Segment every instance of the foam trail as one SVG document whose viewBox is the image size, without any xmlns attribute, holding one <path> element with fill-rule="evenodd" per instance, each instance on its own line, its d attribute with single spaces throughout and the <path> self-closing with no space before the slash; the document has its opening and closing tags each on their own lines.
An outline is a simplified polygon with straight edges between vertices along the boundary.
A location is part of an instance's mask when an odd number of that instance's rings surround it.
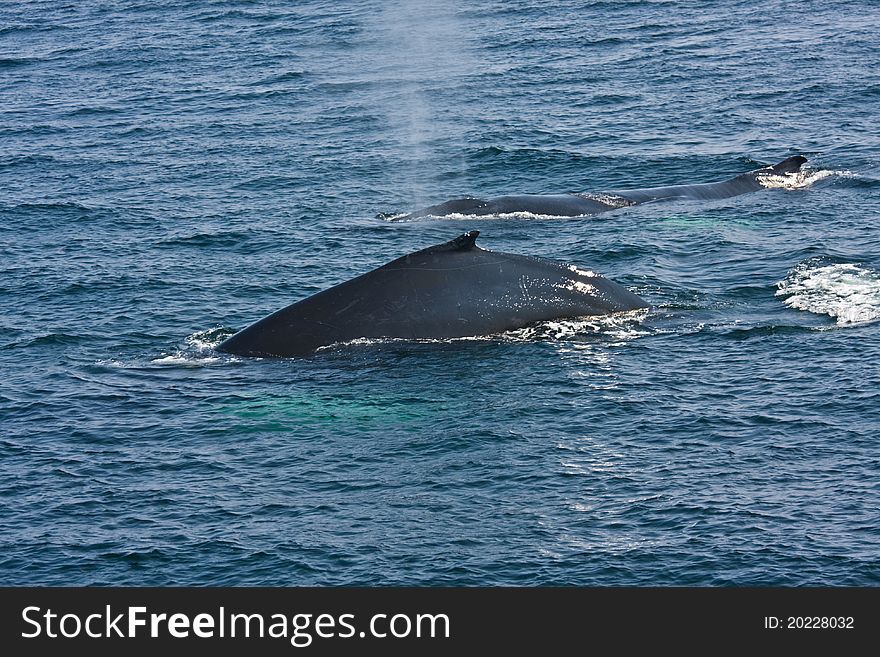
<svg viewBox="0 0 880 657">
<path fill-rule="evenodd" d="M 824 264 L 821 259 L 812 259 L 798 265 L 791 271 L 786 279 L 778 283 L 777 297 L 785 297 L 784 302 L 789 307 L 818 314 L 826 314 L 836 319 L 837 326 L 843 326 L 873 321 L 880 319 L 880 273 L 852 263 Z"/>
<path fill-rule="evenodd" d="M 409 213 L 400 213 L 393 215 L 381 215 L 381 218 L 391 222 L 421 221 L 427 219 L 441 219 L 445 221 L 472 221 L 476 219 L 483 221 L 488 220 L 507 220 L 511 219 L 522 220 L 571 220 L 573 216 L 547 214 L 543 214 L 526 211 L 517 211 L 515 212 L 507 212 L 488 215 L 482 215 L 459 213 L 452 213 L 440 215 L 422 215 L 416 218 L 408 219 Z"/>
<path fill-rule="evenodd" d="M 852 173 L 848 171 L 837 171 L 825 169 L 813 169 L 803 168 L 797 172 L 784 174 L 766 173 L 758 173 L 756 177 L 759 184 L 768 189 L 776 189 L 795 190 L 806 189 L 818 182 L 830 177 L 852 177 Z"/>
</svg>

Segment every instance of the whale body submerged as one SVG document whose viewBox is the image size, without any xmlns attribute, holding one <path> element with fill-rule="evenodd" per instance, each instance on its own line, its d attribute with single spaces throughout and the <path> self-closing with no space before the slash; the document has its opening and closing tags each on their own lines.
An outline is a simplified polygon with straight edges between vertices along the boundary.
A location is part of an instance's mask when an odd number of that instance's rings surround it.
<svg viewBox="0 0 880 657">
<path fill-rule="evenodd" d="M 687 199 L 706 200 L 727 198 L 764 189 L 760 179 L 766 175 L 781 175 L 797 173 L 806 161 L 805 156 L 792 156 L 775 165 L 754 170 L 720 182 L 624 190 L 614 190 L 598 193 L 541 195 L 533 194 L 504 196 L 488 199 L 468 197 L 455 199 L 425 208 L 409 214 L 392 218 L 395 222 L 430 216 L 440 217 L 455 214 L 474 216 L 496 215 L 523 212 L 541 215 L 569 217 L 591 215 L 639 204 L 669 199 Z"/>
<path fill-rule="evenodd" d="M 283 308 L 236 333 L 216 347 L 219 351 L 242 356 L 275 357 L 307 356 L 321 347 L 362 338 L 438 339 L 492 335 L 550 320 L 600 315 L 649 307 L 647 303 L 625 288 L 597 274 L 566 264 L 541 258 L 484 250 L 474 243 L 480 231 L 470 231 L 450 241 L 406 255 L 372 271 Z"/>
</svg>

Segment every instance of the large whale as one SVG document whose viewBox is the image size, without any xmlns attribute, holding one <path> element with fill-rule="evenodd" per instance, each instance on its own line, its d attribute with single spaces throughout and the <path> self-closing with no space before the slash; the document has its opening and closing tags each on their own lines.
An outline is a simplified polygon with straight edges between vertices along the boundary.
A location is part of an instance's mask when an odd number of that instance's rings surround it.
<svg viewBox="0 0 880 657">
<path fill-rule="evenodd" d="M 515 195 L 484 199 L 470 197 L 455 199 L 425 208 L 409 214 L 393 218 L 396 222 L 428 216 L 445 216 L 453 214 L 484 216 L 522 212 L 542 215 L 570 217 L 596 214 L 628 206 L 667 199 L 692 199 L 703 200 L 727 198 L 763 189 L 762 177 L 769 175 L 780 175 L 796 173 L 807 160 L 802 156 L 792 156 L 775 165 L 754 170 L 720 182 L 625 190 L 614 190 L 596 193 L 541 195 Z"/>
<path fill-rule="evenodd" d="M 648 307 L 648 303 L 621 286 L 594 273 L 575 266 L 541 258 L 484 250 L 474 243 L 480 231 L 470 231 L 450 241 L 406 255 L 372 271 L 285 307 L 236 333 L 216 347 L 219 351 L 244 356 L 293 357 L 309 355 L 321 347 L 362 338 L 430 339 L 493 335 L 548 320 L 599 315 Z"/>
</svg>

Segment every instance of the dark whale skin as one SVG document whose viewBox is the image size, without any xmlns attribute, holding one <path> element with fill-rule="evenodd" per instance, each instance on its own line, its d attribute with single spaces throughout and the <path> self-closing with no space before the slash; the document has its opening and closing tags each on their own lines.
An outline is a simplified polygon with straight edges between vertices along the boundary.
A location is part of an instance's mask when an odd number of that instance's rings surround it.
<svg viewBox="0 0 880 657">
<path fill-rule="evenodd" d="M 493 335 L 548 320 L 600 315 L 649 307 L 647 303 L 620 285 L 578 267 L 541 258 L 483 250 L 474 244 L 479 231 L 471 231 L 449 242 L 408 254 L 372 271 L 283 308 L 236 333 L 217 347 L 218 351 L 243 356 L 274 357 L 305 357 L 321 347 L 362 338 L 427 339 Z"/>
<path fill-rule="evenodd" d="M 773 166 L 754 170 L 720 182 L 624 190 L 615 190 L 590 194 L 533 194 L 513 195 L 484 199 L 470 197 L 455 199 L 419 210 L 410 214 L 393 218 L 396 222 L 430 216 L 446 216 L 452 214 L 462 214 L 472 216 L 484 216 L 524 212 L 541 215 L 569 217 L 593 215 L 623 207 L 667 199 L 683 199 L 706 200 L 721 199 L 761 190 L 760 176 L 768 174 L 788 174 L 798 172 L 807 159 L 802 156 L 793 156 Z"/>
</svg>

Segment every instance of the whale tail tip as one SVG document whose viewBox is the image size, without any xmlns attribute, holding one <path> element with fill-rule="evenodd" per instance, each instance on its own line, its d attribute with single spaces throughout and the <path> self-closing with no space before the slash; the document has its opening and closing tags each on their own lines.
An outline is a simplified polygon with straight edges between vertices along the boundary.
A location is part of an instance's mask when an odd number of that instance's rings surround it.
<svg viewBox="0 0 880 657">
<path fill-rule="evenodd" d="M 769 168 L 776 174 L 789 174 L 798 172 L 803 164 L 807 162 L 807 158 L 800 155 L 796 155 L 788 158 Z"/>
</svg>

